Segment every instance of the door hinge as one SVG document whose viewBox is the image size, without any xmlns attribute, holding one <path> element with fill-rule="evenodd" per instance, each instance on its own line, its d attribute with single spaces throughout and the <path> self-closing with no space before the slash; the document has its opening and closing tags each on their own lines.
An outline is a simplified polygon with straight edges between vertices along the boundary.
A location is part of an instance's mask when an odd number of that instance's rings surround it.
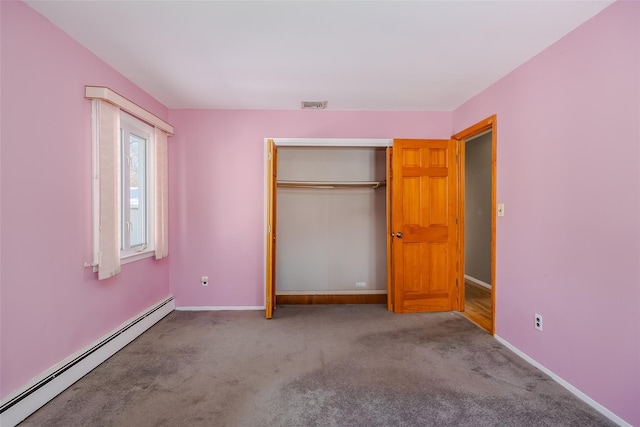
<svg viewBox="0 0 640 427">
<path fill-rule="evenodd" d="M 456 278 L 456 287 L 459 287 L 459 280 L 460 279 Z"/>
<path fill-rule="evenodd" d="M 270 161 L 272 160 L 272 156 L 271 152 L 268 152 L 268 160 Z"/>
<path fill-rule="evenodd" d="M 460 162 L 459 161 L 459 158 L 457 154 L 456 156 L 456 163 Z"/>
<path fill-rule="evenodd" d="M 457 217 L 456 219 L 456 224 L 460 223 L 459 222 L 459 220 Z"/>
</svg>

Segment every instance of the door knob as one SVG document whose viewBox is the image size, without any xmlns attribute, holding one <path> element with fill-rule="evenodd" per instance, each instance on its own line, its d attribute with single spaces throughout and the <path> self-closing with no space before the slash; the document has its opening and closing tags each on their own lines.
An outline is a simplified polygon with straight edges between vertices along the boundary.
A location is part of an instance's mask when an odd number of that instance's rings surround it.
<svg viewBox="0 0 640 427">
<path fill-rule="evenodd" d="M 397 232 L 396 234 L 395 232 L 395 237 L 401 238 L 403 237 L 403 233 L 401 232 Z"/>
</svg>

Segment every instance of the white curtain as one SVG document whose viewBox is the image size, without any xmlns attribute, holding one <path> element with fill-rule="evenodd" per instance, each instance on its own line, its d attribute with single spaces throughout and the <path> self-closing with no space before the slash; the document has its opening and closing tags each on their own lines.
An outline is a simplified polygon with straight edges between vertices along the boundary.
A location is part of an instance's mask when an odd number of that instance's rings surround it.
<svg viewBox="0 0 640 427">
<path fill-rule="evenodd" d="M 98 276 L 99 280 L 112 277 L 121 272 L 120 259 L 120 184 L 120 108 L 104 101 L 97 100 L 96 115 L 98 146 L 98 173 L 99 187 L 98 191 L 99 203 L 98 258 Z"/>
<path fill-rule="evenodd" d="M 155 127 L 156 166 L 155 175 L 156 180 L 155 187 L 155 259 L 162 259 L 168 255 L 168 165 L 167 142 L 167 133 Z"/>
</svg>

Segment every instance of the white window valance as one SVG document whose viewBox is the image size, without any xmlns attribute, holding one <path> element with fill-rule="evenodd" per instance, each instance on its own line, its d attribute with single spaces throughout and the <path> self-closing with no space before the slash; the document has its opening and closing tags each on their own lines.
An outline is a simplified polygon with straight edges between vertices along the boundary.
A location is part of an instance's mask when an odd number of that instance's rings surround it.
<svg viewBox="0 0 640 427">
<path fill-rule="evenodd" d="M 89 99 L 98 99 L 106 101 L 112 104 L 134 116 L 150 124 L 156 128 L 161 130 L 169 136 L 174 135 L 174 127 L 170 124 L 141 107 L 133 102 L 107 87 L 101 86 L 87 86 L 85 88 L 85 97 Z"/>
</svg>

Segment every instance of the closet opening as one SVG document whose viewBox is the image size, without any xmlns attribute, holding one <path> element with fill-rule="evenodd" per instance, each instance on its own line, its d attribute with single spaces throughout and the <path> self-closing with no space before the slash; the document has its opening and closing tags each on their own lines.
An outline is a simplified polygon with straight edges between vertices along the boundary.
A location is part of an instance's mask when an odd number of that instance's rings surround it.
<svg viewBox="0 0 640 427">
<path fill-rule="evenodd" d="M 278 155 L 276 190 L 277 210 L 276 224 L 278 244 L 276 256 L 276 300 L 281 304 L 304 303 L 386 303 L 387 284 L 386 179 L 386 149 L 369 147 L 279 147 Z"/>
<path fill-rule="evenodd" d="M 276 140 L 267 140 L 267 167 L 272 169 L 267 174 L 267 298 L 267 318 L 275 304 L 360 303 L 386 304 L 387 300 L 387 148 L 393 144 L 391 140 Z"/>
</svg>

